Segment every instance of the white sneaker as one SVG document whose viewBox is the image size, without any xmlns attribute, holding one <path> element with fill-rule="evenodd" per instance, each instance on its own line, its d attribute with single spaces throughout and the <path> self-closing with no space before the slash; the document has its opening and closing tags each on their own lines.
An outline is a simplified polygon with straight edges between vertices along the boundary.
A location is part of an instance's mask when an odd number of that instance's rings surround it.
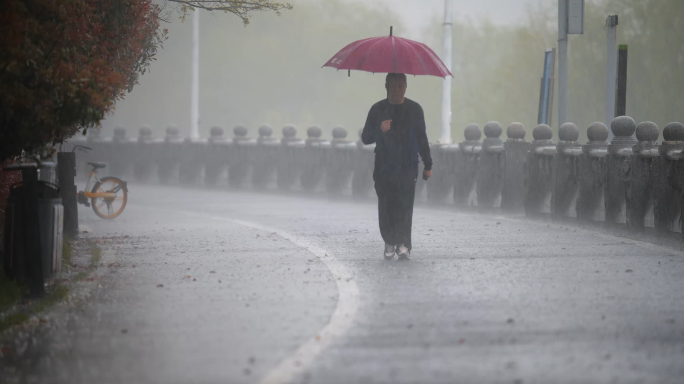
<svg viewBox="0 0 684 384">
<path fill-rule="evenodd" d="M 386 242 L 385 246 L 384 257 L 386 260 L 391 260 L 393 259 L 395 255 L 395 251 L 396 247 L 395 245 L 387 244 Z"/>
<path fill-rule="evenodd" d="M 397 247 L 397 253 L 399 260 L 409 260 L 410 258 L 410 252 L 408 248 L 402 244 Z"/>
</svg>

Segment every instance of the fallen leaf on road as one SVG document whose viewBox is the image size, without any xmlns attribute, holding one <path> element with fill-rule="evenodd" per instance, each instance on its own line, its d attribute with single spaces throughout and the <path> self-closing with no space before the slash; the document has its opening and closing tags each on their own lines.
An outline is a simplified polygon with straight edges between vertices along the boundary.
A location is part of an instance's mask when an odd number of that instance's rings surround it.
<svg viewBox="0 0 684 384">
<path fill-rule="evenodd" d="M 194 277 L 192 281 L 196 281 L 196 277 L 195 279 Z"/>
<path fill-rule="evenodd" d="M 459 339 L 459 343 L 463 344 L 464 342 L 465 344 L 465 339 L 463 338 L 461 339 Z"/>
<path fill-rule="evenodd" d="M 183 279 L 189 279 L 193 276 L 190 275 L 185 275 Z"/>
<path fill-rule="evenodd" d="M 254 364 L 255 363 L 255 359 L 254 357 L 250 357 L 248 360 L 250 364 Z"/>
</svg>

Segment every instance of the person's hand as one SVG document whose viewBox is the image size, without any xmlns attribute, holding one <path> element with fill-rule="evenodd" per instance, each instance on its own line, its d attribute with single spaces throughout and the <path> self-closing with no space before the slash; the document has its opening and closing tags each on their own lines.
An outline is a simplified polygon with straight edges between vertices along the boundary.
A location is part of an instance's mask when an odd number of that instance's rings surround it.
<svg viewBox="0 0 684 384">
<path fill-rule="evenodd" d="M 432 175 L 432 171 L 430 170 L 424 170 L 423 173 L 423 180 L 428 180 Z"/>
<path fill-rule="evenodd" d="M 386 120 L 381 123 L 381 129 L 383 133 L 389 132 L 391 124 L 392 120 Z"/>
</svg>

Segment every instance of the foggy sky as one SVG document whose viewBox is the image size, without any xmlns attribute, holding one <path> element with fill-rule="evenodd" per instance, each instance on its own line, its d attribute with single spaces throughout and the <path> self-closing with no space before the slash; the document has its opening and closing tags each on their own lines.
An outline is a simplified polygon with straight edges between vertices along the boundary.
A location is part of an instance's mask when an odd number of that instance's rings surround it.
<svg viewBox="0 0 684 384">
<path fill-rule="evenodd" d="M 525 20 L 527 6 L 534 6 L 541 2 L 545 3 L 556 4 L 558 0 L 453 0 L 454 12 L 454 18 L 479 20 L 486 19 L 497 24 L 516 24 Z M 444 0 L 365 0 L 364 3 L 369 4 L 387 5 L 403 18 L 401 19 L 410 30 L 401 35 L 414 39 L 419 37 L 420 31 L 425 28 L 435 15 L 443 18 Z"/>
</svg>

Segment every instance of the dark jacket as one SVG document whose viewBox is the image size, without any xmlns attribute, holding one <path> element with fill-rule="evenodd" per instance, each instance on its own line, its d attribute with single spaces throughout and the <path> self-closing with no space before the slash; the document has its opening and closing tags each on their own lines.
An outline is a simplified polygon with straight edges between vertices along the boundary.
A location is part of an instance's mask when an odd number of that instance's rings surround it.
<svg viewBox="0 0 684 384">
<path fill-rule="evenodd" d="M 370 110 L 363 130 L 361 139 L 364 144 L 376 143 L 375 154 L 375 166 L 377 170 L 387 170 L 402 169 L 412 167 L 419 162 L 419 155 L 423 162 L 425 170 L 431 170 L 432 162 L 422 107 L 417 103 L 405 97 L 404 103 L 395 105 L 390 103 L 386 98 L 374 104 Z M 391 127 L 388 132 L 382 133 L 381 124 L 384 120 L 392 120 Z"/>
</svg>

